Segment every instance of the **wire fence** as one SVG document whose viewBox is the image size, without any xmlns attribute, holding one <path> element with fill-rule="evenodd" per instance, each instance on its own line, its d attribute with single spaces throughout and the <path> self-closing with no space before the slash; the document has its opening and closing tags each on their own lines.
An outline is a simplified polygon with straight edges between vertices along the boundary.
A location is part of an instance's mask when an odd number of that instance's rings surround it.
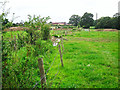
<svg viewBox="0 0 120 90">
<path fill-rule="evenodd" d="M 57 57 L 59 53 L 57 53 L 56 56 L 55 56 L 53 61 L 48 69 L 45 74 L 41 79 L 40 81 L 36 82 L 36 83 L 33 88 L 33 89 L 40 83 L 43 78 L 45 78 L 48 72 L 51 68 L 52 67 L 54 62 L 55 62 L 56 58 Z M 52 80 L 49 81 L 47 82 L 51 84 L 47 84 L 47 87 L 52 85 L 52 81 L 54 81 L 54 80 L 58 74 L 60 69 L 60 65 L 61 61 L 58 65 L 58 69 L 57 72 L 54 77 L 53 80 Z M 63 41 L 63 37 L 61 40 L 62 48 L 62 55 L 64 52 Z M 61 49 L 60 47 L 59 49 Z M 59 43 L 59 45 L 60 45 L 60 44 Z"/>
<path fill-rule="evenodd" d="M 15 36 L 12 39 L 6 39 L 6 38 L 4 38 L 4 42 L 6 41 L 9 44 L 9 46 L 11 46 L 10 50 L 9 50 L 10 52 L 16 52 L 15 54 L 17 54 L 17 51 L 16 50 L 18 50 L 18 48 L 19 46 L 16 44 L 18 42 L 18 37 Z M 54 60 L 53 59 L 51 64 L 49 64 L 51 66 L 46 70 L 45 75 L 40 79 L 40 81 L 36 82 L 35 85 L 33 85 L 33 89 L 41 82 L 41 80 L 43 80 L 43 78 L 45 78 L 47 75 L 48 72 L 51 68 L 56 60 L 56 57 L 59 55 L 59 52 L 55 55 Z M 50 87 L 52 85 L 52 81 L 55 80 L 56 76 L 58 75 L 60 69 L 60 63 L 58 64 L 58 70 L 57 70 L 57 73 L 54 76 L 53 80 L 48 81 L 49 84 L 47 85 L 48 88 L 48 85 L 50 84 Z M 24 41 L 24 43 L 21 43 L 21 46 L 24 47 L 24 44 L 27 43 Z M 64 50 L 62 50 L 62 55 L 64 52 L 63 52 Z M 12 60 L 12 56 L 10 56 Z M 50 58 L 49 56 L 45 56 Z M 27 54 L 29 51 L 27 51 Z M 24 73 L 25 71 L 23 71 Z M 63 44 L 63 42 L 62 43 Z M 62 47 L 63 48 L 63 46 Z M 18 35 L 19 36 L 19 35 Z M 23 36 L 24 37 L 24 36 Z M 22 38 L 22 37 L 21 38 Z M 24 39 L 23 39 L 24 40 Z M 45 54 L 45 53 L 44 54 Z M 16 55 L 15 55 L 16 56 Z M 27 56 L 28 57 L 28 56 Z M 27 62 L 27 61 L 26 61 Z M 15 63 L 14 63 L 15 64 Z M 29 79 L 29 78 L 28 78 Z"/>
<path fill-rule="evenodd" d="M 53 61 L 50 66 L 47 70 L 44 76 L 42 77 L 40 81 L 36 82 L 36 83 L 33 88 L 35 88 L 41 81 L 44 77 L 46 77 L 47 74 L 50 69 L 53 65 L 54 61 L 55 63 L 56 57 L 57 57 L 59 53 L 57 53 Z M 57 71 L 56 75 L 58 73 Z"/>
<path fill-rule="evenodd" d="M 61 62 L 58 64 L 58 69 L 57 72 L 54 77 L 53 80 L 51 80 L 51 81 L 54 81 L 57 75 L 58 75 L 60 69 L 60 64 Z M 52 82 L 50 83 L 50 85 L 48 83 L 47 87 L 52 85 Z M 49 82 L 50 82 L 50 81 Z"/>
</svg>

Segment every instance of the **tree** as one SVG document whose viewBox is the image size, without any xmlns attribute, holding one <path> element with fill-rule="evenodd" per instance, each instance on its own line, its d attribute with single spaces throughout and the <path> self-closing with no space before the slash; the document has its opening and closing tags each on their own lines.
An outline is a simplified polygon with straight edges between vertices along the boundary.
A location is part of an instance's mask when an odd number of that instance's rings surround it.
<svg viewBox="0 0 120 90">
<path fill-rule="evenodd" d="M 112 16 L 115 17 L 119 17 L 120 15 L 120 13 L 116 13 Z"/>
<path fill-rule="evenodd" d="M 101 17 L 101 18 L 97 20 L 97 23 L 95 27 L 98 28 L 111 28 L 112 23 L 111 22 L 111 17 L 107 17 L 109 16 L 105 17 Z"/>
<path fill-rule="evenodd" d="M 118 29 L 118 25 L 119 27 L 118 22 L 118 17 L 115 17 L 111 18 L 111 22 L 110 20 L 111 24 L 111 27 L 114 29 Z"/>
<path fill-rule="evenodd" d="M 120 13 L 117 13 L 113 15 L 113 19 L 114 25 L 116 28 L 116 29 L 120 30 Z"/>
<path fill-rule="evenodd" d="M 73 24 L 74 26 L 78 26 L 78 25 L 80 21 L 80 16 L 78 15 L 72 15 L 69 20 L 69 24 Z"/>
<path fill-rule="evenodd" d="M 8 23 L 9 23 L 8 19 L 7 18 L 3 19 L 5 18 L 2 18 L 2 25 L 4 26 Z"/>
<path fill-rule="evenodd" d="M 116 13 L 116 14 L 112 16 L 114 17 L 108 17 L 110 16 L 105 17 L 101 17 L 101 18 L 97 20 L 97 25 L 96 23 L 95 28 L 106 28 L 119 29 L 120 25 L 120 23 L 119 25 L 120 19 L 119 20 L 120 16 Z"/>
<path fill-rule="evenodd" d="M 1 25 L 0 27 L 2 27 L 2 28 L 3 31 L 6 27 L 10 27 L 12 24 L 12 22 L 9 22 L 8 18 L 7 20 L 7 16 L 9 13 L 10 8 L 6 10 L 5 7 L 8 2 L 9 1 L 4 0 L 6 1 L 2 2 L 1 1 L 2 5 L 0 9 L 0 13 L 1 11 L 0 16 L 0 22 L 2 22 L 2 26 Z"/>
<path fill-rule="evenodd" d="M 118 28 L 116 29 L 120 30 L 120 15 L 118 18 L 118 23 L 117 21 Z"/>
<path fill-rule="evenodd" d="M 93 14 L 89 13 L 85 12 L 87 13 L 83 13 L 85 14 L 81 17 L 80 25 L 85 28 L 88 28 L 93 25 L 94 21 L 93 18 Z"/>
</svg>

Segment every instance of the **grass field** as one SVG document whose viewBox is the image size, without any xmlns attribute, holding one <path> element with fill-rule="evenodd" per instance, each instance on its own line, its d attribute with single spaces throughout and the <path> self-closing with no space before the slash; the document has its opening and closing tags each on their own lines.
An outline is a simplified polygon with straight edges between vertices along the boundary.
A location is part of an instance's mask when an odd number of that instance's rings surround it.
<svg viewBox="0 0 120 90">
<path fill-rule="evenodd" d="M 91 31 L 93 32 L 88 32 L 82 31 L 80 32 L 76 31 L 78 32 L 68 33 L 68 35 L 63 37 L 69 40 L 68 41 L 64 41 L 64 46 L 65 50 L 63 55 L 64 67 L 60 67 L 59 73 L 54 81 L 54 85 L 53 83 L 52 87 L 70 88 L 117 88 L 118 86 L 118 32 L 97 32 Z M 56 74 L 52 74 L 58 71 L 57 70 L 57 64 L 54 64 L 50 72 L 49 77 L 52 77 Z M 58 34 L 60 35 L 63 34 L 59 32 Z M 56 63 L 59 63 L 59 61 L 56 61 Z M 53 31 L 56 33 L 57 33 L 57 31 Z M 49 79 L 48 80 L 49 82 Z"/>
<path fill-rule="evenodd" d="M 63 59 L 64 67 L 62 67 L 60 61 L 60 57 L 58 49 L 58 46 L 52 48 L 53 52 L 48 54 L 50 56 L 44 55 L 43 61 L 44 60 L 45 73 L 50 66 L 52 62 L 53 63 L 51 67 L 46 76 L 47 82 L 47 87 L 50 88 L 117 88 L 118 86 L 118 32 L 99 32 L 93 31 L 89 32 L 85 31 L 66 31 L 68 35 L 64 35 L 65 31 L 59 31 L 51 31 L 51 35 L 55 34 L 59 35 L 63 35 L 63 38 L 65 38 L 68 40 L 64 40 L 64 46 Z M 13 78 L 16 78 L 17 76 L 17 80 L 12 78 L 10 79 L 3 79 L 4 82 L 8 80 L 10 85 L 14 85 L 13 86 L 9 86 L 7 82 L 4 85 L 4 87 L 17 87 L 32 88 L 35 84 L 37 82 L 40 80 L 40 74 L 37 61 L 36 60 L 37 57 L 32 57 L 32 55 L 31 54 L 29 58 L 26 57 L 27 51 L 26 47 L 22 47 L 21 49 L 12 53 L 12 63 L 8 60 L 7 64 L 13 65 L 9 67 L 5 70 L 12 70 L 8 72 L 10 72 L 11 76 L 16 72 L 14 71 L 20 72 L 23 70 L 22 69 L 27 68 L 27 72 L 23 74 L 14 74 L 17 75 Z M 10 32 L 7 32 L 5 36 L 7 38 L 9 38 L 11 34 Z M 22 33 L 26 34 L 22 31 L 17 31 L 19 32 L 11 32 L 15 35 L 18 35 L 15 33 Z M 24 59 L 28 59 L 28 63 L 26 64 L 29 66 L 26 66 Z M 41 87 L 39 82 L 39 84 L 35 87 Z M 22 84 L 18 84 L 23 82 L 22 86 L 18 86 Z M 16 70 L 21 64 L 21 68 L 17 69 Z M 18 64 L 14 67 L 14 63 Z M 29 72 L 31 72 L 30 78 L 29 76 Z M 21 78 L 23 81 L 20 82 Z M 16 80 L 15 82 L 13 81 Z"/>
</svg>

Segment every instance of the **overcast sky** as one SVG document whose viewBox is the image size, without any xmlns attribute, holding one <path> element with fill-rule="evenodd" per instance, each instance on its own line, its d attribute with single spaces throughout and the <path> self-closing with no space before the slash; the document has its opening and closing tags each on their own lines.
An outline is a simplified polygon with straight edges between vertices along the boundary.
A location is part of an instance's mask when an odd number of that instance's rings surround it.
<svg viewBox="0 0 120 90">
<path fill-rule="evenodd" d="M 6 9 L 8 8 L 12 8 L 10 9 L 10 13 L 8 17 L 11 21 L 12 17 L 12 14 L 15 13 L 15 16 L 21 16 L 14 21 L 15 22 L 20 22 L 21 20 L 25 21 L 27 20 L 27 16 L 28 14 L 33 15 L 40 15 L 41 17 L 45 17 L 50 16 L 51 19 L 48 21 L 57 22 L 69 22 L 69 17 L 70 19 L 71 15 L 76 14 L 80 16 L 81 16 L 86 12 L 88 12 L 94 14 L 94 20 L 96 17 L 96 13 L 98 13 L 98 18 L 99 18 L 103 16 L 108 16 L 112 17 L 114 14 L 118 12 L 118 1 L 120 1 L 120 0 L 6 0 L 8 1 Z M 5 0 L 0 0 L 0 1 L 4 1 Z"/>
</svg>

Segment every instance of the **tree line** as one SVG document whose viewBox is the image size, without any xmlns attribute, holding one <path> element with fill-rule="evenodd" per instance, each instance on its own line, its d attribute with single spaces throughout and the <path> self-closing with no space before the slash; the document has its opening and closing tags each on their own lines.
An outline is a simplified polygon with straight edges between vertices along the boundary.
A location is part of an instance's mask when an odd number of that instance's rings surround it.
<svg viewBox="0 0 120 90">
<path fill-rule="evenodd" d="M 80 26 L 84 28 L 90 28 L 90 26 L 95 26 L 96 29 L 98 29 L 99 27 L 99 29 L 104 28 L 105 28 L 120 29 L 120 14 L 118 13 L 114 14 L 113 17 L 105 16 L 107 17 L 102 17 L 96 20 L 93 19 L 93 16 L 95 16 L 91 13 L 85 12 L 83 16 L 82 17 L 78 15 L 75 15 L 75 14 L 70 17 L 69 20 L 69 24 L 71 24 L 75 26 Z"/>
<path fill-rule="evenodd" d="M 78 15 L 75 15 L 75 14 L 70 17 L 69 20 L 69 24 L 71 24 L 75 26 L 80 26 L 84 28 L 90 28 L 90 26 L 95 26 L 96 29 L 106 28 L 119 29 L 120 31 L 120 13 L 117 13 L 112 16 L 114 17 L 105 16 L 107 17 L 102 17 L 96 20 L 93 19 L 94 15 L 91 13 L 85 12 L 82 17 Z M 13 19 L 12 21 L 9 21 L 6 17 L 8 13 L 9 12 L 4 12 L 0 15 L 0 19 L 2 20 L 2 29 L 5 30 L 3 29 L 8 28 L 14 26 L 24 26 L 24 23 L 22 21 L 19 23 L 13 23 Z"/>
</svg>

